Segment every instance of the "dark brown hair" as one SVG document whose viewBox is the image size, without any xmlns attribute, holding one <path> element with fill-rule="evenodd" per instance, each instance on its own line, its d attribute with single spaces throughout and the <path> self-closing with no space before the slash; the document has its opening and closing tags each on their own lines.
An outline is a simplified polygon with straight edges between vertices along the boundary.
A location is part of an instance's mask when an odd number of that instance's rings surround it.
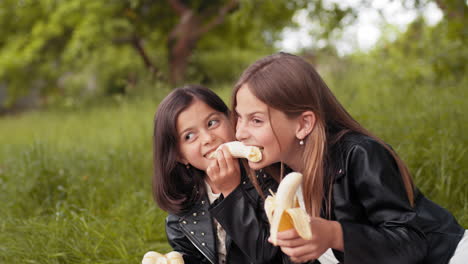
<svg viewBox="0 0 468 264">
<path fill-rule="evenodd" d="M 369 136 L 383 145 L 393 156 L 399 168 L 410 203 L 413 204 L 414 196 L 412 179 L 406 166 L 393 150 L 380 139 L 373 135 L 359 124 L 342 106 L 316 71 L 313 66 L 300 57 L 285 53 L 278 53 L 263 58 L 250 65 L 242 74 L 234 88 L 232 99 L 232 110 L 237 106 L 236 94 L 243 85 L 247 84 L 249 89 L 256 97 L 267 105 L 283 112 L 290 118 L 296 117 L 306 111 L 311 111 L 315 114 L 316 122 L 314 129 L 305 139 L 304 153 L 302 162 L 304 179 L 303 190 L 307 211 L 313 216 L 319 216 L 322 209 L 322 199 L 327 195 L 327 203 L 325 212 L 330 213 L 331 183 L 328 184 L 328 189 L 324 190 L 325 180 L 325 174 L 330 172 L 327 168 L 327 156 L 328 146 L 337 141 L 345 134 L 354 132 Z M 234 121 L 238 119 L 234 117 Z"/>
<path fill-rule="evenodd" d="M 153 160 L 154 166 L 153 185 L 153 195 L 156 202 L 161 209 L 174 214 L 182 213 L 187 210 L 195 203 L 201 199 L 205 193 L 204 177 L 205 172 L 197 169 L 191 166 L 188 168 L 183 164 L 178 161 L 180 157 L 179 148 L 179 138 L 176 125 L 179 114 L 186 109 L 197 99 L 205 103 L 211 108 L 228 116 L 229 112 L 228 108 L 221 98 L 210 90 L 202 86 L 196 85 L 188 85 L 174 90 L 161 102 L 156 112 L 154 121 L 153 144 Z"/>
</svg>

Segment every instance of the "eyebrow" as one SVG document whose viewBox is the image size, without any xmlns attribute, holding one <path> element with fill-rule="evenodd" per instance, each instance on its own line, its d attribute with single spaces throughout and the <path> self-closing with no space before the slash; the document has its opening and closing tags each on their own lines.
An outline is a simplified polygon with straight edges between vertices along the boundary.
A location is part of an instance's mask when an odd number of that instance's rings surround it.
<svg viewBox="0 0 468 264">
<path fill-rule="evenodd" d="M 266 113 L 262 111 L 255 111 L 248 113 L 245 115 L 249 117 L 256 114 L 260 114 L 265 115 Z M 237 116 L 241 116 L 237 110 L 236 108 L 234 111 Z"/>
<path fill-rule="evenodd" d="M 215 111 L 211 113 L 203 120 L 205 121 L 209 119 L 213 116 L 221 114 L 223 114 L 223 113 Z M 185 129 L 179 133 L 179 136 L 181 136 L 187 131 L 193 129 L 193 127 L 189 127 Z"/>
</svg>

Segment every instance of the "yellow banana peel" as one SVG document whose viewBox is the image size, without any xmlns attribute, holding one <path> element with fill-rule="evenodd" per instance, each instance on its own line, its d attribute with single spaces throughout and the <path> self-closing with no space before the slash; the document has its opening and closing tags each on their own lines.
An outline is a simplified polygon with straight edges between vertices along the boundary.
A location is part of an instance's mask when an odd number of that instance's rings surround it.
<svg viewBox="0 0 468 264">
<path fill-rule="evenodd" d="M 259 162 L 262 158 L 262 154 L 259 148 L 255 146 L 247 146 L 242 143 L 243 142 L 237 141 L 231 141 L 233 142 L 228 142 L 223 144 L 219 146 L 217 150 L 212 153 L 209 158 L 216 158 L 217 151 L 222 146 L 226 146 L 229 151 L 233 157 L 238 158 L 245 158 L 252 162 Z"/>
<path fill-rule="evenodd" d="M 277 233 L 294 228 L 302 239 L 310 240 L 312 237 L 312 233 L 309 222 L 309 217 L 305 209 L 300 207 L 300 204 L 303 203 L 302 191 L 300 191 L 303 177 L 301 173 L 291 172 L 283 178 L 275 195 L 271 190 L 271 195 L 266 198 L 265 203 L 265 211 L 270 223 L 270 233 L 273 243 L 277 244 Z"/>
</svg>

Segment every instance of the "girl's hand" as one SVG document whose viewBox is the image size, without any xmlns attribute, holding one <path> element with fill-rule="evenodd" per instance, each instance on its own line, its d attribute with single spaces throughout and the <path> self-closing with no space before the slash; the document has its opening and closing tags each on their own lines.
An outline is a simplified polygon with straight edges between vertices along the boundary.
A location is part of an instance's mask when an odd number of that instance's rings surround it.
<svg viewBox="0 0 468 264">
<path fill-rule="evenodd" d="M 312 240 L 304 240 L 298 235 L 295 229 L 286 230 L 282 232 L 278 232 L 277 239 L 277 244 L 286 255 L 290 256 L 292 261 L 301 263 L 319 258 L 328 248 L 332 248 L 343 251 L 343 237 L 341 225 L 336 221 L 329 221 L 322 218 L 314 217 L 316 218 L 311 218 L 310 225 L 311 223 L 312 236 Z M 271 243 L 270 238 L 269 241 Z"/>
<path fill-rule="evenodd" d="M 213 192 L 217 193 L 221 192 L 225 198 L 240 184 L 240 170 L 239 163 L 232 156 L 225 146 L 222 146 L 220 150 L 217 150 L 217 158 L 212 160 L 206 171 L 208 178 L 208 182 L 213 191 Z"/>
</svg>

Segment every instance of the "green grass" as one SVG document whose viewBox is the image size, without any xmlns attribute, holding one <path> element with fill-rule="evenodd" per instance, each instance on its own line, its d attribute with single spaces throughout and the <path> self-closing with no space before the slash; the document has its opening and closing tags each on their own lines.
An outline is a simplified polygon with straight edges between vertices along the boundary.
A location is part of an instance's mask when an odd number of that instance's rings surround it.
<svg viewBox="0 0 468 264">
<path fill-rule="evenodd" d="M 5 118 L 0 121 L 0 199 L 2 203 L 0 213 L 0 263 L 139 263 L 144 253 L 150 250 L 169 251 L 164 232 L 164 213 L 156 208 L 151 195 L 151 152 L 152 119 L 158 101 L 144 100 L 128 103 L 124 102 L 108 106 L 70 112 L 39 112 Z"/>
<path fill-rule="evenodd" d="M 0 119 L 0 243 L 0 263 L 139 263 L 144 253 L 150 250 L 165 252 L 171 250 L 165 238 L 164 225 L 165 213 L 155 207 L 151 194 L 151 155 L 152 119 L 160 98 L 165 95 L 165 91 L 158 97 L 136 98 L 93 106 L 88 110 L 77 109 L 69 110 L 60 109 L 29 113 Z M 467 134 L 466 80 L 443 89 L 431 83 L 424 85 L 400 85 L 380 79 L 369 71 L 349 70 L 342 75 L 326 78 L 331 87 L 352 115 L 366 127 L 392 145 L 409 166 L 417 184 L 428 197 L 450 210 L 464 227 L 468 227 L 468 219 Z M 229 86 L 223 86 L 218 91 L 228 102 L 230 94 Z"/>
<path fill-rule="evenodd" d="M 434 75 L 428 74 L 418 82 L 403 76 L 408 74 L 405 69 L 413 67 L 426 71 L 432 65 L 420 63 L 416 66 L 410 60 L 406 66 L 393 71 L 387 70 L 394 68 L 381 66 L 382 62 L 371 56 L 367 61 L 361 64 L 352 65 L 342 72 L 333 72 L 327 75 L 327 82 L 345 107 L 361 124 L 393 147 L 401 158 L 405 161 L 409 168 L 417 187 L 429 198 L 453 213 L 461 225 L 468 229 L 468 157 L 467 153 L 468 143 L 468 104 L 466 100 L 468 93 L 468 74 L 457 80 L 452 80 L 447 76 L 447 80 L 439 81 L 430 78 Z"/>
</svg>

